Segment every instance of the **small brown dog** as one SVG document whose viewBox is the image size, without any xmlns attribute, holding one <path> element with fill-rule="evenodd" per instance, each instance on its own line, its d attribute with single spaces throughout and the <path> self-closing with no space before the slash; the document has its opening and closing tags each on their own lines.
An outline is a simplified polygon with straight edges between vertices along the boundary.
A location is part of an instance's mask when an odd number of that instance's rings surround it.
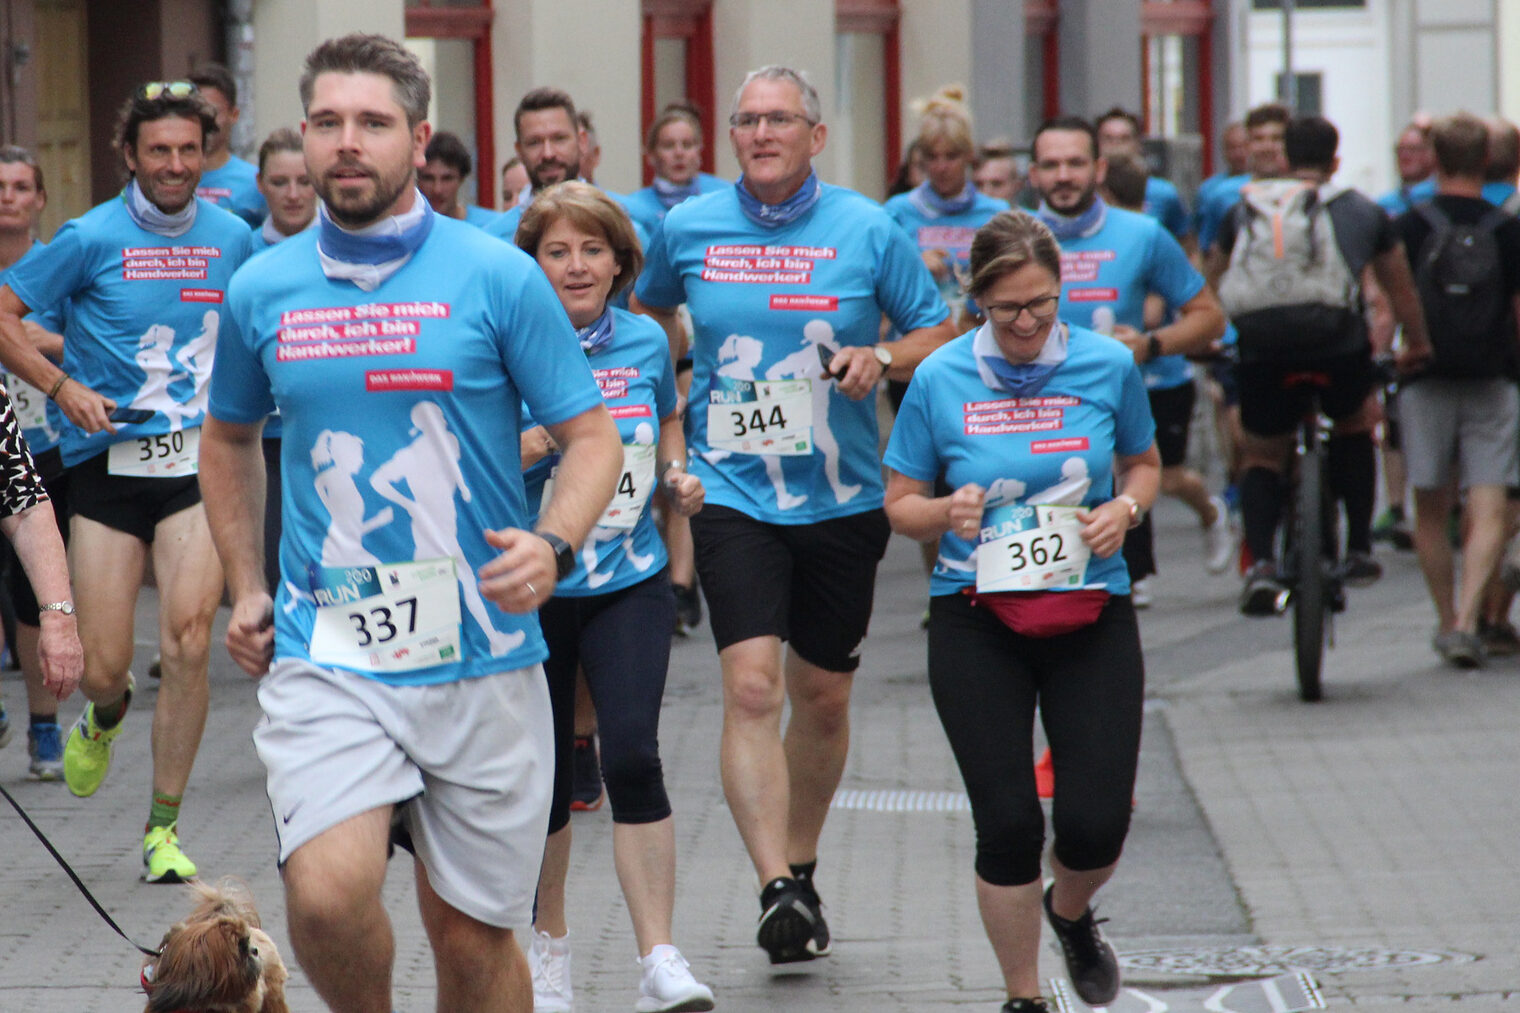
<svg viewBox="0 0 1520 1013">
<path fill-rule="evenodd" d="M 141 973 L 141 986 L 148 996 L 146 1013 L 289 1013 L 283 990 L 289 974 L 273 941 L 260 927 L 260 919 L 246 886 L 233 879 L 224 879 L 215 887 L 193 882 L 188 885 L 195 895 L 195 905 L 190 915 L 165 933 L 159 957 L 146 960 Z"/>
</svg>

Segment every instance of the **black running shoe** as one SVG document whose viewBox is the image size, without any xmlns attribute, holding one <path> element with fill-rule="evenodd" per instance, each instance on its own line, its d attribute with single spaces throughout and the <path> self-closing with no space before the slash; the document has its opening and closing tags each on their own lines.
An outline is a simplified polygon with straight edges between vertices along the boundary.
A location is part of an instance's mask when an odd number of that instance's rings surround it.
<svg viewBox="0 0 1520 1013">
<path fill-rule="evenodd" d="M 1049 1013 L 1049 1008 L 1042 996 L 1033 998 L 1020 998 L 1008 1000 L 1002 1008 L 1000 1013 Z"/>
<path fill-rule="evenodd" d="M 695 585 L 672 584 L 676 602 L 677 634 L 683 634 L 701 624 L 703 614 L 700 596 Z"/>
<path fill-rule="evenodd" d="M 823 921 L 809 903 L 797 881 L 790 877 L 777 877 L 763 888 L 760 899 L 762 911 L 757 930 L 757 942 L 768 953 L 771 964 L 778 964 L 808 961 L 825 954 L 818 951 L 816 933 Z M 827 947 L 827 929 L 823 926 L 823 936 Z"/>
<path fill-rule="evenodd" d="M 815 861 L 804 866 L 792 865 L 791 868 L 803 900 L 814 920 L 813 938 L 811 946 L 813 955 L 818 957 L 827 956 L 831 951 L 831 937 L 827 923 L 821 911 L 822 903 L 813 881 L 812 869 L 817 865 Z"/>
<path fill-rule="evenodd" d="M 1118 996 L 1120 977 L 1116 954 L 1099 929 L 1100 920 L 1095 919 L 1090 906 L 1079 919 L 1069 921 L 1055 914 L 1051 906 L 1053 886 L 1045 891 L 1043 902 L 1047 918 L 1062 948 L 1068 975 L 1078 996 L 1091 1007 L 1105 1006 Z"/>
</svg>

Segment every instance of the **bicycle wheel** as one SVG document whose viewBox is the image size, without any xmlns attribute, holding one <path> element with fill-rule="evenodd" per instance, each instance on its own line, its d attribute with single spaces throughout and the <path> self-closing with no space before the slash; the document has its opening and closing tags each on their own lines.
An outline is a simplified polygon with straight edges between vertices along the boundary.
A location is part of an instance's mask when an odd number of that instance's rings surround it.
<svg viewBox="0 0 1520 1013">
<path fill-rule="evenodd" d="M 1329 606 L 1329 589 L 1321 554 L 1324 517 L 1322 506 L 1323 461 L 1316 449 L 1300 457 L 1298 481 L 1295 493 L 1294 567 L 1296 571 L 1296 585 L 1292 596 L 1295 664 L 1300 698 L 1307 703 L 1322 699 L 1321 672 L 1325 642 L 1326 616 Z"/>
</svg>

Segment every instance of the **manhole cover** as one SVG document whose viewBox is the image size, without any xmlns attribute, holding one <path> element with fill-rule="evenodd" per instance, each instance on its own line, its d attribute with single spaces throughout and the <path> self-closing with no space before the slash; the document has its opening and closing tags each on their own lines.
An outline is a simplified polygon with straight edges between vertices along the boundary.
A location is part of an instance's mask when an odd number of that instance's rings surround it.
<svg viewBox="0 0 1520 1013">
<path fill-rule="evenodd" d="M 959 792 L 912 790 L 844 790 L 836 792 L 830 808 L 839 809 L 884 812 L 948 812 L 969 811 L 969 802 L 965 793 Z"/>
<path fill-rule="evenodd" d="M 1448 951 L 1392 950 L 1374 947 L 1360 948 L 1316 946 L 1261 946 L 1207 949 L 1142 951 L 1119 954 L 1120 964 L 1129 971 L 1239 978 L 1268 976 L 1300 971 L 1321 974 L 1331 974 L 1362 970 L 1414 967 L 1448 962 L 1468 962 L 1478 959 L 1475 955 Z"/>
</svg>

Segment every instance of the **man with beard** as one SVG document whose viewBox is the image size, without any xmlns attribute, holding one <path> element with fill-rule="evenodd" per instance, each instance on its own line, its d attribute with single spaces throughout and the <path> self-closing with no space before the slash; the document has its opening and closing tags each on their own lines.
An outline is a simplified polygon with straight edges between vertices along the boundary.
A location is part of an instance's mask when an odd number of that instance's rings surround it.
<svg viewBox="0 0 1520 1013">
<path fill-rule="evenodd" d="M 254 734 L 276 822 L 291 942 L 318 994 L 333 1009 L 391 1010 L 392 931 L 382 901 L 389 839 L 413 851 L 421 917 L 433 947 L 440 1009 L 526 1012 L 533 1007 L 528 968 L 511 927 L 529 924 L 546 834 L 553 772 L 552 724 L 536 610 L 575 563 L 575 552 L 611 498 L 623 463 L 619 436 L 558 298 L 533 260 L 466 224 L 435 213 L 415 185 L 429 138 L 427 74 L 406 47 L 382 36 L 352 35 L 323 43 L 308 56 L 301 81 L 306 159 L 322 202 L 317 226 L 267 250 L 237 278 L 228 296 L 228 324 L 218 351 L 203 458 L 209 515 L 234 602 L 226 643 L 236 662 L 256 678 L 265 717 Z M 260 559 L 264 487 L 258 432 L 277 406 L 283 421 L 281 584 L 272 602 Z M 552 497 L 528 531 L 518 449 L 523 404 L 564 450 Z"/>
<path fill-rule="evenodd" d="M 1213 295 L 1175 238 L 1154 217 L 1108 206 L 1097 193 L 1106 173 L 1106 160 L 1099 155 L 1097 132 L 1087 121 L 1075 117 L 1050 120 L 1039 128 L 1032 143 L 1031 183 L 1043 198 L 1038 214 L 1060 241 L 1062 266 L 1061 319 L 1111 335 L 1131 349 L 1146 381 L 1162 464 L 1162 491 L 1185 502 L 1198 516 L 1204 540 L 1204 562 L 1210 573 L 1224 572 L 1234 547 L 1227 509 L 1219 498 L 1210 496 L 1200 475 L 1184 465 L 1194 400 L 1193 370 L 1185 356 L 1203 351 L 1224 333 L 1225 319 Z M 1149 601 L 1148 576 L 1155 572 L 1149 518 L 1127 534 L 1124 551 L 1131 577 L 1136 608 Z M 1159 294 L 1176 317 L 1161 326 L 1146 327 L 1144 303 L 1149 293 Z"/>
<path fill-rule="evenodd" d="M 144 879 L 174 883 L 196 875 L 196 865 L 182 852 L 176 832 L 181 803 L 208 714 L 209 632 L 222 594 L 222 571 L 213 551 L 196 477 L 199 439 L 226 286 L 251 249 L 251 232 L 239 218 L 196 196 L 209 138 L 217 131 L 215 112 L 190 81 L 152 82 L 137 89 L 123 107 L 115 142 L 131 176 L 123 193 L 63 226 L 51 242 L 12 268 L 0 293 L 0 361 L 55 402 L 73 424 L 61 438 L 62 463 L 70 472 L 71 544 L 80 635 L 85 647 L 87 706 L 64 744 L 64 776 L 74 795 L 91 796 L 103 782 L 133 694 L 134 613 L 144 567 L 151 551 L 159 591 L 161 679 L 153 721 L 152 802 L 143 845 Z M 62 368 L 45 358 L 25 337 L 19 318 L 30 310 L 68 302 Z"/>
</svg>

